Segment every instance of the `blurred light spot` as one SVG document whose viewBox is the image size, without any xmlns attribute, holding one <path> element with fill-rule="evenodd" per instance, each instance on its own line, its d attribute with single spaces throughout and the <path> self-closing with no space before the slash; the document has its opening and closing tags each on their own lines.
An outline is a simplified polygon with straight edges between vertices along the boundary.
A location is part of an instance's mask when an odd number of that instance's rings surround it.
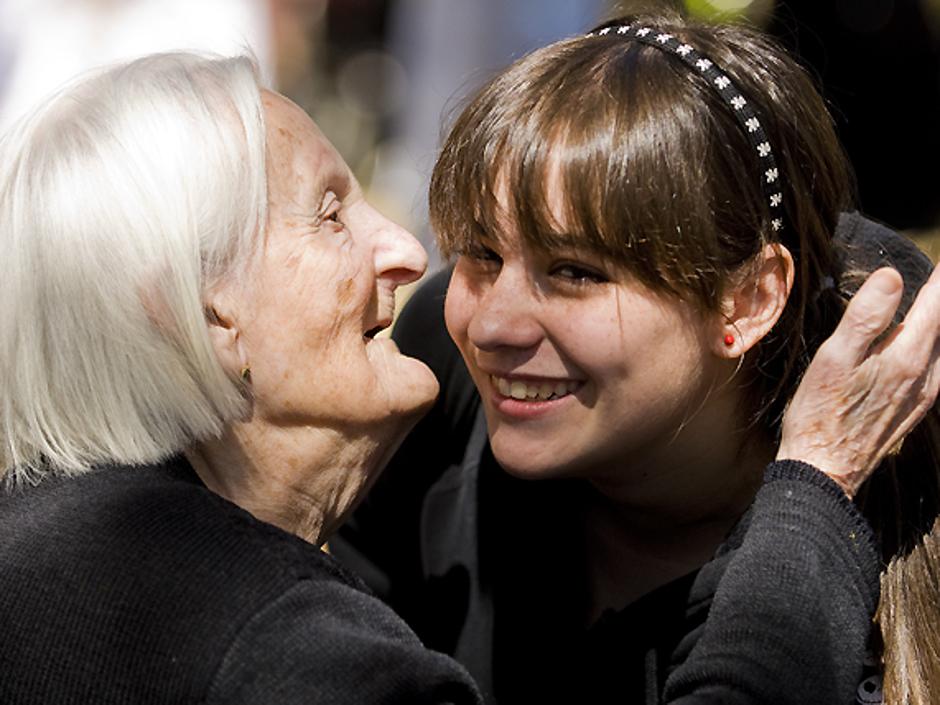
<svg viewBox="0 0 940 705">
<path fill-rule="evenodd" d="M 361 154 L 371 143 L 371 121 L 368 117 L 349 109 L 345 103 L 327 96 L 316 102 L 315 121 L 324 134 L 329 135 L 329 140 L 341 155 L 351 164 L 356 161 L 355 156 Z M 362 175 L 357 173 L 357 179 Z"/>
<path fill-rule="evenodd" d="M 753 0 L 710 0 L 710 4 L 717 10 L 720 12 L 735 12 L 745 10 L 752 4 Z"/>
<path fill-rule="evenodd" d="M 766 27 L 773 17 L 776 0 L 685 0 L 686 8 L 691 15 L 710 21 L 722 22 L 743 20 L 752 23 L 757 26 Z"/>
<path fill-rule="evenodd" d="M 339 70 L 337 80 L 337 90 L 345 105 L 353 110 L 371 115 L 388 115 L 398 110 L 405 101 L 408 89 L 408 79 L 403 66 L 390 54 L 380 51 L 364 51 L 355 55 L 345 62 Z"/>
<path fill-rule="evenodd" d="M 707 16 L 737 14 L 741 13 L 747 9 L 753 2 L 753 0 L 686 0 L 687 9 L 692 13 L 702 16 Z"/>
<path fill-rule="evenodd" d="M 925 0 L 923 5 L 928 22 L 928 23 L 935 38 L 940 37 L 940 0 Z"/>
<path fill-rule="evenodd" d="M 874 33 L 885 27 L 892 20 L 895 10 L 895 0 L 838 0 L 836 7 L 839 19 L 845 27 L 857 33 Z"/>
<path fill-rule="evenodd" d="M 936 16 L 936 15 L 940 15 L 940 0 L 925 0 L 924 5 L 926 10 L 928 14 Z"/>
<path fill-rule="evenodd" d="M 416 213 L 420 212 L 427 196 L 427 188 L 425 184 L 426 172 L 422 170 L 418 159 L 410 152 L 403 140 L 388 139 L 375 146 L 373 176 L 369 186 L 370 198 L 374 197 L 386 204 L 385 210 L 378 208 L 411 231 L 424 223 L 416 221 Z"/>
</svg>

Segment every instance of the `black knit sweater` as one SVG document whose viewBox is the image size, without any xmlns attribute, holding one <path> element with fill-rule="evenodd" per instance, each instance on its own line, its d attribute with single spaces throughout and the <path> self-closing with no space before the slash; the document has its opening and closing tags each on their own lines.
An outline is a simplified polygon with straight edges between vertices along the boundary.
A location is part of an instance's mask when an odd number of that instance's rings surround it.
<svg viewBox="0 0 940 705">
<path fill-rule="evenodd" d="M 0 493 L 0 702 L 4 705 L 56 705 L 230 703 L 265 705 L 299 703 L 477 703 L 476 689 L 463 669 L 445 656 L 425 650 L 411 630 L 330 557 L 311 545 L 255 518 L 207 490 L 186 462 L 178 459 L 159 466 L 103 468 L 77 478 L 46 478 L 38 486 Z"/>
</svg>

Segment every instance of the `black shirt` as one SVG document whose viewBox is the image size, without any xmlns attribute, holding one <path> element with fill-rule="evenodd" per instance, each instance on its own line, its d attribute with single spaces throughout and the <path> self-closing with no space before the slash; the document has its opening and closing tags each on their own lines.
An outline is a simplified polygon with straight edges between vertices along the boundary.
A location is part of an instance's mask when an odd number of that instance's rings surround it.
<svg viewBox="0 0 940 705">
<path fill-rule="evenodd" d="M 178 458 L 158 466 L 101 468 L 75 478 L 47 477 L 38 486 L 0 493 L 0 702 L 4 705 L 170 705 L 228 703 L 240 705 L 442 703 L 479 704 L 476 688 L 464 670 L 449 658 L 425 649 L 412 631 L 385 605 L 370 595 L 361 582 L 320 549 L 254 517 L 206 489 L 186 461 Z"/>
</svg>

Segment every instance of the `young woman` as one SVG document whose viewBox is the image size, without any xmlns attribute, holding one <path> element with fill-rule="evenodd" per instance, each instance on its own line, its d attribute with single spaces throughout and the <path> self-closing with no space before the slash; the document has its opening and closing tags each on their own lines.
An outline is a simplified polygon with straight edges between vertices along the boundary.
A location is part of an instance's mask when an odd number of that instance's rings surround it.
<svg viewBox="0 0 940 705">
<path fill-rule="evenodd" d="M 417 293 L 396 334 L 403 351 L 427 360 L 443 385 L 437 407 L 412 436 L 335 546 L 411 622 L 427 644 L 457 655 L 495 702 L 846 702 L 859 687 L 880 562 L 871 532 L 847 497 L 932 404 L 937 373 L 905 350 L 936 327 L 923 307 L 870 348 L 889 322 L 864 308 L 891 310 L 902 296 L 898 276 L 879 271 L 866 286 L 869 304 L 856 306 L 807 372 L 809 360 L 835 327 L 863 276 L 885 264 L 903 269 L 905 309 L 930 266 L 902 241 L 855 215 L 839 216 L 853 204 L 850 174 L 823 103 L 806 74 L 774 43 L 746 27 L 696 25 L 671 15 L 621 19 L 582 37 L 555 43 L 518 61 L 482 89 L 455 122 L 435 168 L 429 198 L 443 253 L 456 257 L 455 269 Z M 925 534 L 935 514 L 937 465 L 920 434 L 890 464 L 912 469 L 886 473 L 869 514 L 887 556 Z M 864 396 L 862 379 L 905 356 L 905 379 Z M 885 413 L 892 406 L 909 407 L 910 415 Z M 917 507 L 911 521 L 895 507 Z"/>
</svg>

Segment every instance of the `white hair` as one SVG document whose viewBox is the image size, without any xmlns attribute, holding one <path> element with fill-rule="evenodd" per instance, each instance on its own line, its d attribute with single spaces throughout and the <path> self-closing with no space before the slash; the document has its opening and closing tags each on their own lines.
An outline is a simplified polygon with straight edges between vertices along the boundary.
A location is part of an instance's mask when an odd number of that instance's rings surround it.
<svg viewBox="0 0 940 705">
<path fill-rule="evenodd" d="M 228 376 L 215 356 L 207 331 L 204 292 L 223 276 L 240 276 L 266 220 L 265 135 L 256 63 L 249 57 L 225 58 L 178 53 L 153 55 L 97 72 L 68 86 L 15 126 L 0 142 L 0 477 L 19 481 L 51 470 L 71 474 L 102 464 L 149 463 L 178 452 L 197 440 L 219 435 L 227 423 L 245 413 L 248 405 L 238 381 Z"/>
</svg>

